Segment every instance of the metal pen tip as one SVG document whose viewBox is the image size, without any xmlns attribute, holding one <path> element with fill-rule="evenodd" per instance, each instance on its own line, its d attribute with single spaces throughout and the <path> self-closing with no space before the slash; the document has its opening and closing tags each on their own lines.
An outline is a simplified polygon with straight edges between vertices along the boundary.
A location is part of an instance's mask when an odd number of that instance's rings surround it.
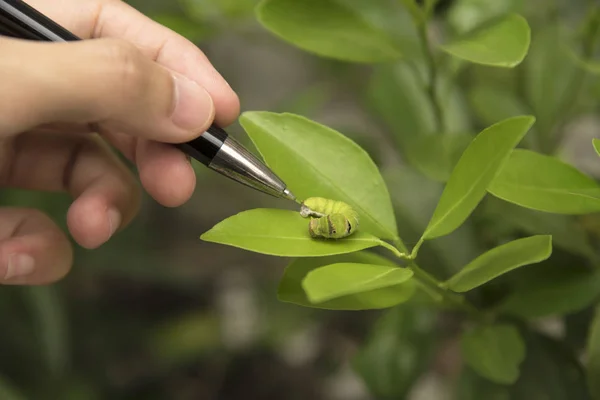
<svg viewBox="0 0 600 400">
<path fill-rule="evenodd" d="M 283 192 L 283 197 L 290 200 L 295 201 L 296 201 L 296 197 L 295 196 L 290 190 L 286 188 Z"/>
</svg>

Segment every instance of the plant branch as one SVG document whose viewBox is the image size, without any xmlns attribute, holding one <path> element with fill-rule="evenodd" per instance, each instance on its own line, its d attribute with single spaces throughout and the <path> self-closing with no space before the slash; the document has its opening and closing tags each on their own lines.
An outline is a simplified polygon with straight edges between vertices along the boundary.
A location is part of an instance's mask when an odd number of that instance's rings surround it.
<svg viewBox="0 0 600 400">
<path fill-rule="evenodd" d="M 436 127 L 439 133 L 445 133 L 445 127 L 443 109 L 439 99 L 438 90 L 438 71 L 436 61 L 431 46 L 428 35 L 428 27 L 427 18 L 420 21 L 415 21 L 424 55 L 428 71 L 428 82 L 426 88 L 427 93 L 429 97 L 434 111 Z"/>
</svg>

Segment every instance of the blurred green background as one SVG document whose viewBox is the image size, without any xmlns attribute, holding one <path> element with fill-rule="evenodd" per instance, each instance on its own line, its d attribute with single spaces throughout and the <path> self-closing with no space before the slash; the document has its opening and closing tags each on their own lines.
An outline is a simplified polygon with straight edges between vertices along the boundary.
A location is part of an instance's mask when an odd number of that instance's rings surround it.
<svg viewBox="0 0 600 400">
<path fill-rule="evenodd" d="M 197 191 L 187 204 L 177 209 L 162 208 L 146 195 L 140 215 L 130 226 L 101 248 L 90 252 L 76 246 L 74 270 L 62 281 L 52 286 L 31 288 L 0 287 L 0 400 L 21 399 L 269 399 L 360 400 L 372 399 L 362 379 L 351 369 L 351 360 L 381 312 L 338 312 L 314 310 L 276 301 L 277 282 L 289 260 L 265 256 L 200 241 L 198 236 L 229 215 L 255 207 L 288 207 L 284 203 L 242 187 L 198 165 Z M 379 101 L 395 107 L 396 117 L 409 119 L 413 110 L 401 107 L 402 97 L 387 100 L 384 92 L 366 91 L 371 69 L 314 57 L 280 41 L 260 27 L 252 13 L 256 0 L 130 0 L 132 6 L 196 42 L 239 95 L 243 110 L 287 111 L 301 114 L 339 130 L 363 146 L 378 164 L 388 169 L 401 163 L 393 141 L 372 105 Z M 443 333 L 434 354 L 426 360 L 427 370 L 411 389 L 411 399 L 446 399 L 445 382 L 455 379 L 460 370 L 454 319 L 447 316 L 434 323 L 424 320 L 430 334 Z M 596 99 L 600 93 L 597 80 L 591 80 L 579 102 L 583 117 L 572 122 L 560 151 L 582 170 L 598 177 L 598 163 L 589 144 L 598 127 Z M 409 223 L 428 217 L 428 202 L 434 205 L 441 186 L 415 175 L 412 191 L 392 194 L 413 208 L 398 211 L 403 238 L 410 240 Z M 424 257 L 450 270 L 473 258 L 482 248 L 465 227 L 435 249 L 424 249 Z M 48 212 L 63 228 L 70 199 L 62 194 L 34 193 L 2 189 L 0 196 L 2 205 L 34 206 Z M 550 18 L 578 19 L 585 10 L 585 2 L 531 1 L 526 8 L 535 33 Z M 480 67 L 471 78 L 501 86 L 508 81 L 506 72 Z M 486 111 L 464 100 L 456 107 L 470 107 L 468 128 L 486 127 Z M 468 8 L 451 16 L 465 29 L 474 24 Z M 566 60 L 550 60 L 559 75 L 567 70 L 569 83 L 574 69 Z M 399 35 L 409 49 L 414 38 L 407 18 L 395 21 L 406 26 L 406 35 Z M 559 79 L 548 93 L 549 101 L 565 95 Z M 228 130 L 245 144 L 249 142 L 237 123 Z M 506 104 L 499 98 L 492 111 L 492 121 Z M 560 3 L 569 9 L 568 16 L 558 13 Z M 443 2 L 439 12 L 445 13 L 451 2 Z M 469 2 L 486 4 L 493 9 L 497 1 Z M 423 338 L 414 336 L 414 347 Z M 454 254 L 444 261 L 443 252 Z"/>
</svg>

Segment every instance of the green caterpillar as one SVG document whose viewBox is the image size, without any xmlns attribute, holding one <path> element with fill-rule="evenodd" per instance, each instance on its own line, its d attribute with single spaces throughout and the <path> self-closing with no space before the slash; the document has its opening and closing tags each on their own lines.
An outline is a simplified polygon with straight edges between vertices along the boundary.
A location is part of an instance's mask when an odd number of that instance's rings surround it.
<svg viewBox="0 0 600 400">
<path fill-rule="evenodd" d="M 359 218 L 357 213 L 346 203 L 318 197 L 312 197 L 302 202 L 300 212 L 301 216 L 306 218 L 310 216 L 309 228 L 309 232 L 312 238 L 320 237 L 334 239 L 338 239 L 346 237 L 357 231 L 359 224 Z"/>
</svg>

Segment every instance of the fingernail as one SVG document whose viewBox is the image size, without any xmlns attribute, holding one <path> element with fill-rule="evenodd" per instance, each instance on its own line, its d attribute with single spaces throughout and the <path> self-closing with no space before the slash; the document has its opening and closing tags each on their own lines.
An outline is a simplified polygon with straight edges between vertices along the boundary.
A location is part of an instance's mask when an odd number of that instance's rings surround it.
<svg viewBox="0 0 600 400">
<path fill-rule="evenodd" d="M 120 212 L 116 209 L 114 208 L 110 208 L 107 212 L 109 224 L 109 238 L 117 231 L 120 226 L 121 222 L 121 216 Z"/>
<path fill-rule="evenodd" d="M 171 117 L 174 124 L 186 130 L 196 130 L 205 127 L 207 123 L 213 118 L 214 112 L 214 105 L 212 99 L 207 91 L 195 82 L 181 75 L 173 74 L 175 85 L 175 105 L 173 113 Z"/>
<path fill-rule="evenodd" d="M 31 274 L 34 270 L 35 262 L 33 257 L 27 254 L 13 254 L 9 256 L 7 270 L 4 279 L 7 280 L 18 277 L 22 277 Z"/>
</svg>

